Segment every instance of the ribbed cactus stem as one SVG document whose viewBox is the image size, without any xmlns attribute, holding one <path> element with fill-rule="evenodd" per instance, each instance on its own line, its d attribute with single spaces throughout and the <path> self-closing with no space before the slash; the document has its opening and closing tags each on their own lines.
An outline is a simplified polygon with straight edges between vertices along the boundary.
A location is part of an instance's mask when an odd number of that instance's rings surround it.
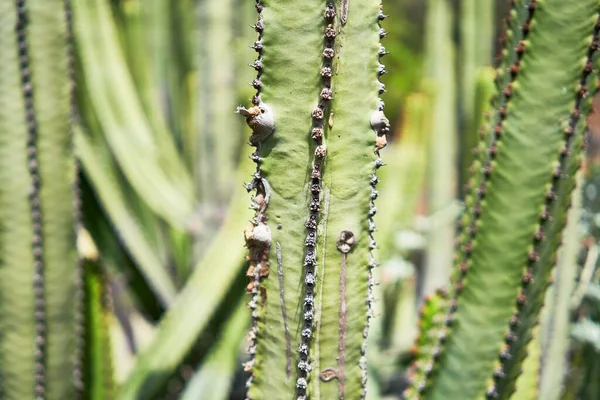
<svg viewBox="0 0 600 400">
<path fill-rule="evenodd" d="M 575 182 L 575 174 L 579 166 L 584 127 L 580 121 L 589 109 L 590 88 L 595 87 L 596 77 L 592 74 L 594 55 L 598 47 L 597 24 L 598 0 L 590 0 L 567 5 L 559 0 L 512 1 L 506 46 L 496 82 L 499 92 L 494 101 L 494 111 L 486 123 L 479 154 L 476 159 L 470 193 L 466 200 L 467 212 L 462 221 L 462 232 L 456 254 L 457 265 L 445 321 L 446 326 L 431 354 L 433 363 L 426 372 L 427 378 L 417 383 L 422 397 L 434 400 L 452 398 L 475 399 L 486 397 L 490 399 L 508 399 L 513 393 L 533 330 L 537 324 L 545 291 L 548 286 Z M 558 36 L 564 45 L 555 47 Z"/>
<path fill-rule="evenodd" d="M 366 344 L 373 280 L 370 270 L 375 264 L 370 252 L 376 245 L 373 237 L 377 178 L 374 172 L 383 165 L 378 153 L 385 145 L 389 124 L 382 111 L 384 105 L 376 96 L 384 90 L 377 78 L 387 71 L 377 59 L 387 53 L 378 40 L 385 35 L 377 23 L 384 17 L 376 0 L 357 0 L 340 2 L 312 0 L 291 5 L 275 0 L 262 0 L 256 3 L 259 17 L 255 27 L 260 36 L 253 46 L 259 55 L 251 67 L 259 72 L 252 85 L 257 89 L 250 108 L 239 107 L 236 111 L 244 117 L 253 131 L 249 143 L 257 149 L 252 158 L 257 164 L 257 170 L 247 188 L 256 191 L 253 202 L 257 214 L 245 234 L 250 263 L 248 274 L 253 280 L 248 287 L 253 318 L 251 332 L 250 360 L 246 367 L 253 372 L 249 381 L 248 399 L 293 396 L 297 399 L 362 398 L 366 395 Z M 277 276 L 268 273 L 270 265 L 277 265 Z"/>
<path fill-rule="evenodd" d="M 0 290 L 2 318 L 0 322 L 0 362 L 2 395 L 7 398 L 63 399 L 76 397 L 76 386 L 81 387 L 81 286 L 75 246 L 75 229 L 77 225 L 75 171 L 71 130 L 72 82 L 69 57 L 69 5 L 62 1 L 16 0 L 11 2 L 3 2 L 0 10 L 3 20 L 0 36 L 0 100 L 3 105 L 0 115 L 0 129 L 3 133 L 0 142 L 2 186 L 0 190 Z"/>
</svg>

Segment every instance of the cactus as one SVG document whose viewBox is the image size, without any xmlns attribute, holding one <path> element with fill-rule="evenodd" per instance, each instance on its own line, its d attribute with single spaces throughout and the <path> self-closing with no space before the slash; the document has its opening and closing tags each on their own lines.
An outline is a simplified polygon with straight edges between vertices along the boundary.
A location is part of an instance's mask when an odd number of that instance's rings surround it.
<svg viewBox="0 0 600 400">
<path fill-rule="evenodd" d="M 423 379 L 414 383 L 418 397 L 430 399 L 508 399 L 514 393 L 516 381 L 537 321 L 564 225 L 581 153 L 584 124 L 578 122 L 589 110 L 589 90 L 596 90 L 596 76 L 592 74 L 598 42 L 598 1 L 591 0 L 568 4 L 554 0 L 521 0 L 512 2 L 506 48 L 497 76 L 498 93 L 495 98 L 493 115 L 487 120 L 466 202 L 467 210 L 461 221 L 462 233 L 456 255 L 457 268 L 454 274 L 444 322 L 429 358 Z M 556 47 L 556 37 L 560 37 L 563 45 Z"/>
<path fill-rule="evenodd" d="M 427 24 L 429 34 L 427 40 L 427 75 L 435 84 L 434 91 L 435 95 L 432 110 L 432 129 L 428 171 L 428 213 L 433 214 L 442 214 L 451 207 L 456 197 L 457 174 L 454 167 L 457 153 L 456 108 L 455 68 L 453 68 L 455 57 L 454 46 L 451 40 L 453 14 L 448 0 L 433 0 L 428 2 Z M 453 222 L 454 218 L 447 218 L 429 232 L 426 264 L 423 281 L 423 289 L 426 293 L 434 291 L 448 280 L 451 265 L 452 241 L 454 233 Z"/>
<path fill-rule="evenodd" d="M 490 96 L 487 90 L 493 79 L 488 79 L 488 66 L 491 65 L 494 40 L 494 13 L 495 1 L 489 0 L 461 0 L 460 11 L 460 44 L 459 48 L 460 72 L 459 80 L 460 86 L 460 102 L 459 109 L 461 132 L 459 139 L 460 145 L 460 155 L 459 188 L 465 185 L 469 177 L 468 169 L 472 161 L 472 150 L 476 145 L 478 128 L 481 124 L 481 106 L 487 102 Z"/>
<path fill-rule="evenodd" d="M 240 186 L 234 194 L 228 215 L 217 235 L 198 264 L 166 314 L 162 318 L 152 341 L 145 350 L 138 355 L 135 365 L 118 392 L 116 398 L 123 399 L 151 398 L 158 393 L 182 362 L 204 330 L 220 302 L 222 302 L 236 276 L 240 272 L 243 259 L 243 241 L 240 233 L 250 214 L 244 197 L 245 189 Z M 252 166 L 250 160 L 246 160 L 242 167 L 242 172 L 248 172 Z"/>
<path fill-rule="evenodd" d="M 563 400 L 580 399 L 584 400 L 597 398 L 600 394 L 600 387 L 596 382 L 596 377 L 600 368 L 600 271 L 598 257 L 598 226 L 597 217 L 599 208 L 597 199 L 598 193 L 599 174 L 598 161 L 591 150 L 588 156 L 587 174 L 583 188 L 582 212 L 579 227 L 584 237 L 580 260 L 582 264 L 575 288 L 568 294 L 572 295 L 571 301 L 567 303 L 571 308 L 571 321 L 563 325 L 571 332 L 571 341 L 568 356 L 566 379 L 560 381 L 563 390 L 559 394 Z M 556 379 L 549 370 L 546 374 L 549 386 L 552 378 Z M 573 289 L 575 282 L 571 282 L 569 288 Z"/>
<path fill-rule="evenodd" d="M 252 108 L 238 107 L 237 112 L 243 115 L 253 131 L 250 142 L 257 149 L 253 156 L 258 167 L 247 189 L 257 189 L 253 202 L 257 212 L 252 224 L 245 232 L 250 262 L 249 270 L 252 316 L 250 360 L 245 367 L 251 371 L 248 397 L 254 399 L 293 396 L 299 399 L 364 398 L 366 382 L 366 338 L 370 313 L 373 260 L 369 253 L 376 245 L 373 237 L 377 178 L 374 171 L 383 164 L 378 154 L 384 146 L 388 125 L 378 93 L 384 90 L 377 77 L 387 71 L 377 58 L 385 53 L 379 38 L 385 35 L 377 23 L 384 17 L 378 0 L 342 1 L 338 4 L 314 0 L 297 3 L 267 0 L 257 2 L 259 39 L 253 45 L 259 56 L 252 66 L 259 72 L 254 84 L 257 89 Z"/>
<path fill-rule="evenodd" d="M 7 399 L 57 399 L 76 398 L 76 386 L 81 384 L 79 353 L 82 342 L 76 336 L 76 326 L 80 321 L 81 306 L 78 288 L 80 278 L 75 245 L 76 212 L 75 167 L 71 137 L 71 88 L 68 38 L 69 32 L 67 3 L 57 0 L 4 1 L 0 6 L 0 102 L 0 180 L 0 305 L 0 394 Z"/>
<path fill-rule="evenodd" d="M 568 365 L 565 361 L 569 343 L 569 336 L 571 328 L 569 317 L 571 303 L 570 299 L 575 285 L 575 278 L 578 273 L 576 268 L 582 240 L 581 230 L 582 222 L 582 190 L 580 186 L 583 180 L 580 172 L 577 181 L 578 186 L 573 194 L 572 205 L 568 215 L 567 223 L 564 233 L 565 239 L 558 254 L 557 263 L 553 278 L 554 283 L 546 293 L 545 302 L 540 330 L 540 344 L 542 348 L 541 357 L 544 361 L 539 370 L 539 397 L 544 399 L 553 400 L 559 400 L 564 377 L 567 371 Z"/>
<path fill-rule="evenodd" d="M 83 278 L 85 290 L 84 302 L 85 328 L 85 352 L 83 356 L 83 375 L 85 384 L 83 397 L 94 400 L 109 399 L 113 397 L 113 385 L 112 351 L 109 331 L 112 313 L 112 301 L 106 272 L 99 260 L 99 252 L 86 229 L 79 230 L 77 244 L 79 253 L 84 260 Z"/>
</svg>

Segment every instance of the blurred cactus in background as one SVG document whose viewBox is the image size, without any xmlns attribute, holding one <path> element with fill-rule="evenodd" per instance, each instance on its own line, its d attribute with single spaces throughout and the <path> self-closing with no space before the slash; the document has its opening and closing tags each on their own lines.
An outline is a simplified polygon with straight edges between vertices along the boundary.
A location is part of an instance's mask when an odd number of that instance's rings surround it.
<svg viewBox="0 0 600 400">
<path fill-rule="evenodd" d="M 599 140 L 598 107 L 590 107 L 598 88 L 599 0 L 500 0 L 243 0 L 6 0 L 0 8 L 0 399 L 174 399 L 197 400 L 285 399 L 600 400 Z"/>
</svg>

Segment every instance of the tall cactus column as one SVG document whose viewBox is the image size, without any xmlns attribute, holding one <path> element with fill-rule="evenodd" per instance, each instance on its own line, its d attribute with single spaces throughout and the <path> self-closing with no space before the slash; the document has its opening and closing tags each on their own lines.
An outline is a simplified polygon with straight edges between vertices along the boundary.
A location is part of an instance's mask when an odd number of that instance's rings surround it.
<svg viewBox="0 0 600 400">
<path fill-rule="evenodd" d="M 580 160 L 585 124 L 582 120 L 589 110 L 590 93 L 597 91 L 596 56 L 598 45 L 598 13 L 600 4 L 599 0 L 586 0 L 568 4 L 559 0 L 513 0 L 504 56 L 498 72 L 495 108 L 486 124 L 467 199 L 467 211 L 463 217 L 461 243 L 456 255 L 457 267 L 443 324 L 437 325 L 436 340 L 429 355 L 420 362 L 422 367 L 409 398 L 446 399 L 509 399 L 514 392 L 529 343 L 532 339 L 561 238 Z"/>
<path fill-rule="evenodd" d="M 75 399 L 75 381 L 72 377 L 76 367 L 76 282 L 75 220 L 73 188 L 75 173 L 70 131 L 70 89 L 67 38 L 67 21 L 64 2 L 59 0 L 17 0 L 0 2 L 0 181 L 0 319 L 0 395 L 6 399 Z"/>
<path fill-rule="evenodd" d="M 253 83 L 257 91 L 252 108 L 239 107 L 237 111 L 245 117 L 253 132 L 249 142 L 257 149 L 253 156 L 258 168 L 248 189 L 256 189 L 253 205 L 258 213 L 246 232 L 250 263 L 248 274 L 252 281 L 248 287 L 253 318 L 250 353 L 251 359 L 246 366 L 251 372 L 248 397 L 254 399 L 293 397 L 299 399 L 364 398 L 366 381 L 366 338 L 370 313 L 372 277 L 370 270 L 375 264 L 370 252 L 376 245 L 373 237 L 377 178 L 375 172 L 382 164 L 378 151 L 385 146 L 385 135 L 389 129 L 378 94 L 384 90 L 378 79 L 386 70 L 378 61 L 385 51 L 380 45 L 380 38 L 386 35 L 377 24 L 383 17 L 379 0 L 303 1 L 264 0 L 257 2 L 259 39 L 253 44 L 259 58 L 251 65 L 259 72 Z"/>
</svg>

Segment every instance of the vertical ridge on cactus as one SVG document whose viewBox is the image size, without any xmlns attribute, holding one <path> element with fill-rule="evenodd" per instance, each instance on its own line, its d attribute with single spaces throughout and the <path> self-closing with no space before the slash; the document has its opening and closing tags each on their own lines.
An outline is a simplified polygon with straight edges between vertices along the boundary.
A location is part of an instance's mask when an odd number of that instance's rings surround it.
<svg viewBox="0 0 600 400">
<path fill-rule="evenodd" d="M 14 31 L 17 19 L 16 7 L 14 2 L 1 2 L 0 7 L 0 59 L 0 129 L 3 133 L 0 137 L 0 173 L 3 183 L 0 189 L 0 270 L 0 305 L 3 318 L 0 321 L 0 371 L 2 377 L 0 393 L 8 398 L 32 398 L 35 382 L 35 370 L 33 353 L 29 352 L 22 358 L 20 349 L 34 347 L 35 335 L 35 328 L 33 320 L 34 298 L 32 278 L 34 274 L 33 264 L 31 218 L 28 196 L 31 182 L 27 165 L 25 105 L 21 85 L 17 48 L 17 39 Z"/>
</svg>

